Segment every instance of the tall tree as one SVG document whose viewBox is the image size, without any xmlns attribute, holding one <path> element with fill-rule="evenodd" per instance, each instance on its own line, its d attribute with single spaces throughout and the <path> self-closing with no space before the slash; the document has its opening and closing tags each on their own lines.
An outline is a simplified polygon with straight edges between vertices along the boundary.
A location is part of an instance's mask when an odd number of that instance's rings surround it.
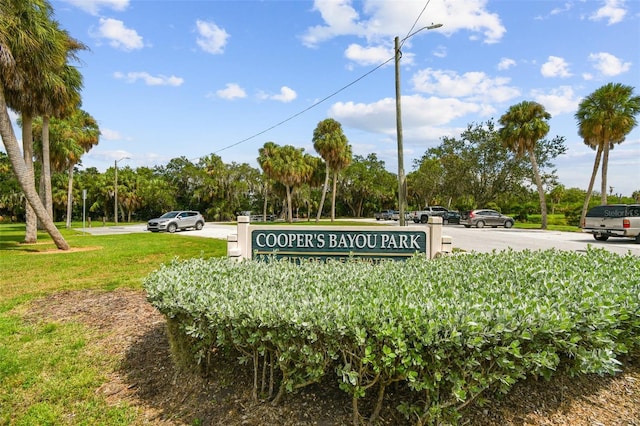
<svg viewBox="0 0 640 426">
<path fill-rule="evenodd" d="M 355 155 L 352 163 L 344 171 L 340 181 L 342 198 L 355 217 L 361 217 L 365 214 L 372 213 L 394 202 L 397 198 L 397 177 L 386 170 L 384 161 L 378 159 L 374 152 L 365 157 Z"/>
<path fill-rule="evenodd" d="M 304 149 L 299 149 L 289 145 L 279 146 L 272 142 L 267 142 L 260 150 L 258 160 L 263 171 L 277 182 L 285 186 L 287 202 L 287 221 L 291 223 L 293 218 L 292 193 L 296 187 L 310 179 L 313 173 L 314 167 L 313 163 L 309 158 L 308 154 L 304 154 Z"/>
<path fill-rule="evenodd" d="M 545 193 L 536 158 L 535 152 L 538 141 L 544 138 L 549 131 L 549 125 L 547 121 L 552 117 L 541 104 L 530 101 L 523 101 L 521 103 L 511 106 L 507 112 L 501 116 L 499 122 L 503 127 L 499 130 L 499 134 L 505 147 L 520 157 L 527 153 L 532 166 L 536 185 L 540 200 L 541 216 L 541 229 L 547 229 L 547 210 Z"/>
<path fill-rule="evenodd" d="M 533 176 L 527 162 L 504 149 L 493 120 L 482 123 L 472 123 L 457 137 L 443 137 L 440 145 L 428 149 L 420 159 L 415 160 L 413 166 L 414 170 L 407 177 L 411 197 L 422 207 L 426 203 L 452 199 L 455 206 L 462 209 L 485 208 L 490 202 L 497 202 L 502 195 L 508 193 L 513 195 L 523 193 L 522 182 L 529 176 Z"/>
<path fill-rule="evenodd" d="M 47 145 L 44 141 L 45 135 L 51 140 L 49 161 L 45 161 L 43 154 L 42 163 L 50 163 L 53 172 L 67 172 L 67 204 L 66 227 L 71 228 L 73 182 L 73 178 L 75 166 L 81 162 L 81 157 L 99 143 L 100 131 L 96 120 L 85 111 L 76 108 L 64 118 L 53 118 L 49 120 L 48 130 L 45 131 L 45 117 L 34 120 L 35 142 L 36 147 L 41 145 L 44 152 Z"/>
<path fill-rule="evenodd" d="M 31 15 L 21 14 L 21 22 L 26 25 L 28 30 L 41 31 L 35 35 L 42 41 L 45 57 L 35 56 L 34 67 L 26 69 L 24 81 L 17 89 L 7 88 L 5 94 L 10 106 L 21 113 L 23 152 L 24 160 L 32 180 L 34 173 L 33 161 L 34 155 L 32 121 L 36 116 L 44 116 L 43 137 L 40 151 L 38 156 L 42 165 L 40 196 L 50 216 L 52 215 L 51 192 L 51 180 L 48 153 L 48 118 L 52 115 L 59 116 L 79 104 L 82 78 L 77 70 L 66 63 L 68 59 L 76 59 L 76 52 L 85 46 L 70 37 L 67 32 L 59 28 L 57 22 L 52 20 L 52 9 L 34 0 L 33 6 L 45 15 L 49 25 L 32 25 Z M 35 242 L 37 238 L 36 225 L 36 218 L 31 208 L 27 206 L 25 242 Z"/>
<path fill-rule="evenodd" d="M 274 164 L 276 152 L 279 148 L 278 145 L 270 141 L 264 144 L 262 148 L 259 149 L 259 155 L 257 159 L 258 163 L 262 170 L 265 178 L 263 180 L 263 221 L 267 221 L 267 211 L 269 195 L 269 192 L 272 187 L 272 183 L 275 179 L 275 175 Z"/>
<path fill-rule="evenodd" d="M 42 101 L 41 107 L 42 121 L 40 150 L 41 154 L 42 173 L 41 178 L 43 190 L 40 195 L 48 211 L 52 214 L 51 162 L 50 151 L 50 141 L 49 126 L 51 117 L 61 118 L 69 116 L 76 110 L 80 103 L 80 90 L 82 86 L 82 76 L 76 68 L 66 64 L 61 71 L 61 79 L 54 88 L 49 88 Z M 72 42 L 68 42 L 73 46 L 79 45 L 79 43 Z M 69 52 L 73 51 L 70 47 Z"/>
<path fill-rule="evenodd" d="M 637 116 L 640 112 L 640 96 L 633 96 L 633 87 L 617 83 L 608 83 L 595 91 L 581 101 L 575 116 L 578 122 L 578 133 L 587 145 L 597 150 L 589 186 L 581 215 L 581 224 L 586 214 L 599 164 L 602 157 L 601 182 L 601 204 L 607 204 L 607 176 L 609 153 L 613 146 L 624 141 L 626 137 L 637 124 Z"/>
<path fill-rule="evenodd" d="M 338 173 L 350 164 L 352 159 L 352 151 L 347 139 L 342 130 L 341 124 L 334 119 L 328 118 L 318 123 L 316 128 L 313 133 L 313 137 L 314 149 L 318 152 L 325 162 L 326 166 L 326 172 L 324 185 L 316 219 L 316 223 L 320 219 L 328 187 L 329 173 L 333 174 L 333 182 L 331 220 L 335 221 L 335 205 Z"/>
<path fill-rule="evenodd" d="M 32 169 L 27 164 L 33 161 L 27 156 L 32 153 L 30 145 L 31 140 L 23 140 L 23 148 L 28 161 L 20 157 L 20 149 L 9 118 L 8 107 L 18 111 L 25 111 L 28 118 L 32 115 L 33 108 L 29 104 L 29 97 L 34 95 L 49 76 L 48 71 L 60 68 L 66 61 L 66 46 L 60 44 L 59 27 L 51 18 L 53 8 L 44 0 L 5 0 L 0 3 L 0 133 L 15 174 L 26 197 L 29 204 L 59 249 L 69 249 L 68 244 L 57 229 L 35 190 Z"/>
</svg>

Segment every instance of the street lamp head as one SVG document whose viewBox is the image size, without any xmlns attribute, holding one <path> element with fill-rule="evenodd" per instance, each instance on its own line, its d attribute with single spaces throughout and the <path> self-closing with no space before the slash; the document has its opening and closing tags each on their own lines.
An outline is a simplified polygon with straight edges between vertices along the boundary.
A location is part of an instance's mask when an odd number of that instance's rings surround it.
<svg viewBox="0 0 640 426">
<path fill-rule="evenodd" d="M 430 30 L 439 28 L 443 26 L 443 24 L 439 23 L 437 24 L 431 24 L 431 25 L 420 28 L 412 33 L 411 33 L 405 37 L 401 40 L 403 42 L 409 38 L 424 30 Z"/>
</svg>

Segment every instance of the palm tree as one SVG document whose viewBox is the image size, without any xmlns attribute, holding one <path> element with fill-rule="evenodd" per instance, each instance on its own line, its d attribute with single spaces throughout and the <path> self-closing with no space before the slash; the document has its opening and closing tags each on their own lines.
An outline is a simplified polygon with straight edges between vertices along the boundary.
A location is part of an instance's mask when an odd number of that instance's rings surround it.
<svg viewBox="0 0 640 426">
<path fill-rule="evenodd" d="M 74 113 L 80 103 L 80 90 L 82 86 L 82 77 L 79 71 L 74 67 L 65 65 L 62 71 L 62 80 L 52 91 L 52 93 L 47 93 L 43 100 L 42 111 L 41 150 L 43 193 L 41 196 L 48 211 L 52 215 L 51 174 L 50 142 L 49 131 L 49 124 L 51 116 L 58 118 L 67 117 Z"/>
<path fill-rule="evenodd" d="M 287 202 L 287 221 L 291 223 L 293 220 L 292 193 L 295 189 L 295 187 L 307 181 L 313 173 L 313 162 L 304 153 L 304 149 L 299 149 L 289 145 L 279 146 L 272 142 L 267 142 L 259 151 L 258 161 L 266 176 L 285 186 Z"/>
<path fill-rule="evenodd" d="M 351 147 L 348 143 L 348 141 L 342 130 L 341 124 L 335 120 L 330 118 L 324 120 L 319 123 L 313 133 L 313 141 L 316 152 L 318 152 L 325 162 L 326 166 L 326 172 L 322 195 L 316 219 L 316 223 L 320 220 L 328 186 L 329 174 L 333 171 L 333 186 L 332 201 L 331 220 L 335 221 L 335 203 L 338 173 L 345 168 L 351 163 L 352 155 Z"/>
<path fill-rule="evenodd" d="M 272 185 L 271 181 L 275 180 L 274 169 L 274 159 L 279 146 L 273 142 L 266 142 L 259 150 L 259 155 L 257 159 L 258 163 L 262 170 L 265 178 L 263 181 L 264 198 L 263 205 L 263 221 L 267 220 L 268 193 Z"/>
<path fill-rule="evenodd" d="M 615 83 L 608 83 L 595 91 L 581 101 L 575 116 L 578 122 L 578 133 L 584 140 L 585 144 L 597 150 L 589 186 L 581 216 L 581 223 L 585 217 L 599 165 L 602 157 L 601 182 L 601 204 L 607 204 L 607 175 L 609 152 L 615 144 L 623 142 L 626 137 L 637 124 L 636 116 L 640 113 L 640 96 L 633 96 L 633 87 Z"/>
<path fill-rule="evenodd" d="M 41 143 L 43 152 L 43 169 L 47 162 L 53 171 L 58 172 L 66 171 L 68 175 L 67 198 L 67 228 L 71 228 L 71 215 L 73 199 L 73 175 L 75 166 L 81 161 L 81 156 L 98 144 L 100 133 L 96 120 L 88 113 L 80 109 L 75 109 L 63 119 L 52 118 L 47 130 L 45 132 L 45 116 L 41 120 L 35 119 L 34 124 L 35 135 L 41 134 L 43 138 L 50 135 L 51 145 L 49 162 L 44 160 L 45 142 L 36 139 L 36 146 Z"/>
<path fill-rule="evenodd" d="M 59 45 L 62 38 L 58 36 L 59 27 L 51 18 L 53 8 L 44 0 L 5 0 L 0 3 L 0 133 L 15 174 L 30 206 L 59 249 L 69 249 L 68 244 L 57 229 L 35 190 L 30 156 L 26 161 L 21 157 L 20 149 L 8 115 L 8 107 L 25 113 L 22 120 L 30 120 L 34 107 L 30 104 L 38 88 L 42 88 L 50 76 L 48 71 L 60 68 L 66 61 L 66 45 Z M 31 139 L 27 137 L 23 142 L 24 155 L 32 155 Z"/>
<path fill-rule="evenodd" d="M 35 116 L 61 112 L 61 102 L 78 104 L 80 100 L 79 88 L 67 89 L 66 85 L 81 79 L 79 73 L 72 74 L 67 71 L 66 62 L 68 56 L 75 57 L 75 52 L 83 45 L 71 38 L 66 31 L 61 30 L 56 22 L 52 20 L 52 8 L 45 2 L 36 1 L 30 2 L 24 1 L 20 2 L 13 0 L 20 13 L 19 23 L 28 31 L 33 31 L 39 42 L 41 50 L 35 55 L 22 58 L 33 62 L 29 65 L 16 67 L 23 80 L 18 87 L 8 86 L 5 90 L 5 96 L 9 105 L 21 113 L 23 149 L 23 155 L 30 179 L 34 179 L 33 159 L 34 155 L 33 142 L 32 121 Z M 32 209 L 27 205 L 25 242 L 32 243 L 37 240 L 37 221 Z M 40 195 L 50 216 L 52 212 L 50 197 L 50 172 L 48 164 L 43 164 L 44 188 Z M 37 10 L 32 16 L 23 9 L 31 7 Z M 17 45 L 16 50 L 19 54 L 16 60 L 25 54 Z M 43 143 L 44 154 L 46 158 L 48 145 Z M 41 25 L 36 19 L 40 19 L 47 24 Z M 45 136 L 44 142 L 49 142 Z"/>
<path fill-rule="evenodd" d="M 521 157 L 528 152 L 534 175 L 536 186 L 539 194 L 542 219 L 541 229 L 547 229 L 547 209 L 544 189 L 542 183 L 535 153 L 536 145 L 538 141 L 546 136 L 549 131 L 549 124 L 546 122 L 552 117 L 541 104 L 530 101 L 523 101 L 521 103 L 511 106 L 505 114 L 501 116 L 499 123 L 503 126 L 498 132 L 504 146 L 516 154 L 517 157 Z"/>
</svg>

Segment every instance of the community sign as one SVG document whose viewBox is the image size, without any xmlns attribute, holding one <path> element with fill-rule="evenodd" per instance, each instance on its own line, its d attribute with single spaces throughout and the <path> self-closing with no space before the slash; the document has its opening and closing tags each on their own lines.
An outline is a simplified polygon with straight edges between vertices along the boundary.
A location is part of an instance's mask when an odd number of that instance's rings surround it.
<svg viewBox="0 0 640 426">
<path fill-rule="evenodd" d="M 252 227 L 250 231 L 251 251 L 253 259 L 264 260 L 274 259 L 297 261 L 303 259 L 319 261 L 356 259 L 376 263 L 382 260 L 404 260 L 416 255 L 427 255 L 427 230 L 398 228 L 393 230 L 381 230 L 380 227 L 325 228 L 301 226 L 284 229 L 275 229 L 271 227 Z"/>
</svg>

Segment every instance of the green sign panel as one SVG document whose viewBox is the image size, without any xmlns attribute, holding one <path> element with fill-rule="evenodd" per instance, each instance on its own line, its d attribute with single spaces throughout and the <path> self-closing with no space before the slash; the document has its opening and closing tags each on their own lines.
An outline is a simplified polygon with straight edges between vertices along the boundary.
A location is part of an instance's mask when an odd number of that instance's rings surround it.
<svg viewBox="0 0 640 426">
<path fill-rule="evenodd" d="M 330 230 L 306 229 L 251 229 L 251 251 L 254 259 L 267 260 L 272 258 L 296 261 L 303 259 L 322 261 L 329 259 L 342 260 L 353 258 L 371 262 L 377 262 L 384 259 L 391 260 L 404 260 L 417 254 L 427 254 L 427 231 L 415 230 L 382 230 L 334 229 Z"/>
</svg>

